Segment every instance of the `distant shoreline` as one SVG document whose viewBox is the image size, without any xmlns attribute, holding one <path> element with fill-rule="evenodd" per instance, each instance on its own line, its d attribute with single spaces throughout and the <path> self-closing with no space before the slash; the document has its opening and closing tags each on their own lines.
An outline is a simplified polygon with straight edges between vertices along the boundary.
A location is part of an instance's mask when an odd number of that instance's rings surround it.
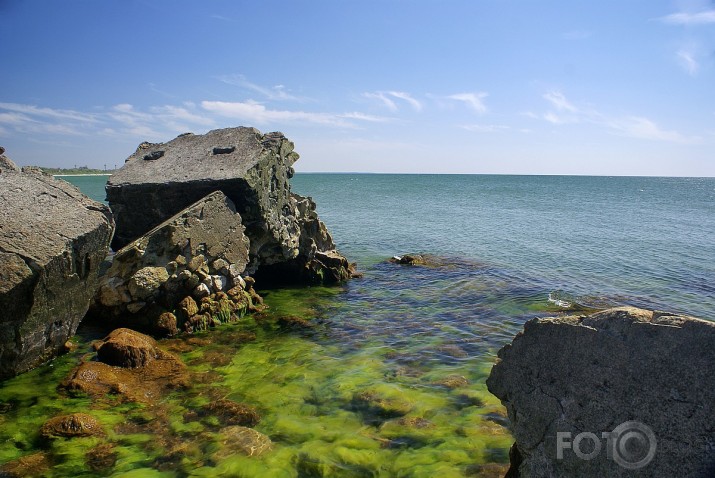
<svg viewBox="0 0 715 478">
<path fill-rule="evenodd" d="M 110 176 L 113 174 L 111 173 L 90 173 L 86 174 L 52 174 L 53 177 L 58 177 L 77 176 Z"/>
</svg>

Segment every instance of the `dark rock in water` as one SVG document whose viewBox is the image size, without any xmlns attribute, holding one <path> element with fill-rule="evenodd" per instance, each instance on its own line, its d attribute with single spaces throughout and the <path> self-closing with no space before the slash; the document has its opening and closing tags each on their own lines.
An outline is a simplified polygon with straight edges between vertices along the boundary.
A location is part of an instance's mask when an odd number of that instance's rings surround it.
<svg viewBox="0 0 715 478">
<path fill-rule="evenodd" d="M 190 205 L 215 191 L 222 191 L 234 204 L 243 221 L 250 244 L 250 260 L 246 272 L 252 274 L 263 268 L 276 266 L 270 273 L 263 271 L 263 276 L 276 279 L 337 281 L 350 277 L 349 264 L 335 251 L 335 246 L 325 226 L 318 218 L 312 200 L 291 193 L 289 179 L 293 174 L 293 165 L 299 156 L 293 151 L 294 145 L 280 133 L 261 134 L 257 129 L 240 127 L 214 130 L 204 135 L 182 135 L 165 144 L 143 143 L 119 171 L 112 175 L 107 185 L 107 198 L 118 223 L 113 245 L 116 251 Z M 289 277 L 277 277 L 286 273 Z"/>
<path fill-rule="evenodd" d="M 109 471 L 114 467 L 118 459 L 118 453 L 114 450 L 114 446 L 111 444 L 105 443 L 97 446 L 87 452 L 85 456 L 85 461 L 87 465 L 93 472 L 106 474 Z"/>
<path fill-rule="evenodd" d="M 111 320 L 162 335 L 173 335 L 198 312 L 195 301 L 189 309 L 182 306 L 187 300 L 200 299 L 237 287 L 244 291 L 246 283 L 242 276 L 248 263 L 249 242 L 244 233 L 245 229 L 232 201 L 218 190 L 183 210 L 123 248 L 114 255 L 111 265 L 101 278 L 101 283 L 91 314 L 103 321 Z M 182 312 L 172 320 L 166 313 L 174 310 Z M 246 299 L 241 295 L 236 303 L 247 307 Z M 238 306 L 231 305 L 229 314 L 237 310 Z"/>
<path fill-rule="evenodd" d="M 104 435 L 104 432 L 101 426 L 95 418 L 89 415 L 82 413 L 75 413 L 73 414 L 60 416 L 50 419 L 44 423 L 40 431 L 40 435 L 44 438 L 48 439 L 60 437 L 68 438 Z"/>
<path fill-rule="evenodd" d="M 356 410 L 362 412 L 367 423 L 378 423 L 388 419 L 403 416 L 410 412 L 414 406 L 412 402 L 401 392 L 397 390 L 379 390 L 367 389 L 354 395 L 352 401 L 352 407 Z"/>
<path fill-rule="evenodd" d="M 585 316 L 573 316 L 530 320 L 510 344 L 503 348 L 487 382 L 488 389 L 506 405 L 516 443 L 512 454 L 512 476 L 531 477 L 600 477 L 609 476 L 698 477 L 715 476 L 715 373 L 715 323 L 694 318 L 632 308 L 616 308 Z"/>
<path fill-rule="evenodd" d="M 227 399 L 220 399 L 210 403 L 203 408 L 203 414 L 217 416 L 221 424 L 226 425 L 238 425 L 248 427 L 253 427 L 259 423 L 260 417 L 256 409 L 248 405 L 231 401 Z"/>
<path fill-rule="evenodd" d="M 67 339 L 74 334 L 79 323 L 85 314 L 98 285 L 97 272 L 107 253 L 114 226 L 110 211 L 106 206 L 89 199 L 68 183 L 34 171 L 22 172 L 3 156 L 0 162 L 0 281 L 0 380 L 31 369 L 61 352 Z"/>
</svg>

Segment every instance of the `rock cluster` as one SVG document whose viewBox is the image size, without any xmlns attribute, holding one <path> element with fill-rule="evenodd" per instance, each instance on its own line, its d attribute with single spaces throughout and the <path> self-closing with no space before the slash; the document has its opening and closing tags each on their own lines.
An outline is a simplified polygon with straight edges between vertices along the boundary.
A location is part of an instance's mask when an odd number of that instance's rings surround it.
<svg viewBox="0 0 715 478">
<path fill-rule="evenodd" d="M 294 145 L 280 133 L 261 134 L 257 129 L 240 127 L 214 130 L 204 135 L 184 134 L 167 143 L 158 144 L 142 143 L 121 169 L 110 178 L 106 188 L 108 201 L 116 219 L 117 229 L 112 245 L 116 249 L 123 247 L 196 202 L 216 191 L 221 191 L 234 205 L 248 240 L 248 262 L 243 272 L 249 275 L 259 274 L 263 280 L 336 282 L 351 277 L 351 266 L 335 249 L 331 236 L 315 212 L 314 201 L 291 193 L 289 180 L 294 174 L 293 165 L 299 156 L 293 151 Z"/>
<path fill-rule="evenodd" d="M 251 309 L 259 307 L 262 300 L 254 291 L 252 278 L 242 276 L 249 261 L 249 241 L 244 233 L 245 229 L 232 201 L 219 190 L 208 195 L 157 226 L 140 238 L 125 246 L 114 255 L 111 265 L 103 275 L 92 313 L 107 320 L 121 321 L 122 324 L 149 330 L 158 335 L 174 335 L 180 330 L 190 331 L 207 328 L 222 322 L 234 321 Z"/>
<path fill-rule="evenodd" d="M 715 376 L 712 372 L 715 361 L 715 323 L 688 317 L 633 308 L 617 308 L 589 315 L 530 320 L 510 344 L 503 348 L 487 382 L 488 387 L 506 406 L 516 442 L 511 453 L 512 468 L 508 476 L 535 477 L 673 476 L 692 477 L 715 476 Z"/>
<path fill-rule="evenodd" d="M 72 185 L 43 174 L 36 168 L 26 168 L 22 171 L 4 155 L 0 155 L 0 380 L 28 370 L 59 353 L 84 316 L 98 285 L 97 272 L 107 253 L 114 226 L 111 214 L 107 207 L 88 198 Z"/>
</svg>

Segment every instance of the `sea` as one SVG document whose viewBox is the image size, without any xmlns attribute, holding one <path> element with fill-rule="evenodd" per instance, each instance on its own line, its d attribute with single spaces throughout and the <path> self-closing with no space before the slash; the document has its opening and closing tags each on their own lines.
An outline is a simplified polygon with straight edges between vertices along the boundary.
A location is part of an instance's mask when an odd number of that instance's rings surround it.
<svg viewBox="0 0 715 478">
<path fill-rule="evenodd" d="M 504 475 L 512 441 L 504 408 L 486 389 L 486 379 L 498 353 L 531 318 L 582 313 L 625 304 L 715 320 L 715 178 L 468 175 L 342 174 L 297 173 L 292 180 L 292 191 L 312 197 L 338 248 L 365 276 L 335 287 L 296 287 L 261 291 L 270 309 L 265 315 L 200 334 L 204 341 L 181 356 L 193 373 L 212 373 L 213 380 L 163 398 L 156 411 L 125 404 L 110 407 L 84 397 L 69 396 L 57 385 L 91 351 L 90 342 L 105 332 L 96 324 L 81 325 L 76 340 L 79 349 L 29 373 L 0 384 L 0 462 L 10 466 L 30 456 L 50 467 L 45 476 L 360 476 L 451 477 Z M 220 419 L 196 414 L 218 390 L 228 399 L 255 407 L 263 417 L 255 429 L 272 439 L 273 450 L 258 457 L 230 451 Z M 60 439 L 48 444 L 38 439 L 38 429 L 50 416 L 87 409 L 106 425 L 104 437 Z M 96 200 L 103 201 L 106 176 L 62 177 Z M 397 265 L 388 259 L 406 254 L 424 254 L 428 266 Z M 110 457 L 98 464 L 90 458 L 100 446 Z M 115 425 L 124 419 L 138 423 L 133 433 Z M 286 317 L 306 319 L 312 327 L 294 327 Z M 178 459 L 173 448 L 180 441 L 186 448 Z M 237 339 L 248 332 L 256 336 L 249 342 Z"/>
</svg>

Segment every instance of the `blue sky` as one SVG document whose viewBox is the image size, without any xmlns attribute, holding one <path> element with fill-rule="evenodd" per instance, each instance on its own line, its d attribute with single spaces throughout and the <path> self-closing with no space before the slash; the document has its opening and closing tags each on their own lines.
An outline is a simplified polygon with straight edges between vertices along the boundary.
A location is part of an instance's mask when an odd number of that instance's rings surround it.
<svg viewBox="0 0 715 478">
<path fill-rule="evenodd" d="M 11 158 L 22 165 L 114 167 L 123 163 L 141 141 L 166 142 L 179 134 L 239 125 L 254 126 L 263 131 L 283 131 L 301 155 L 297 171 L 325 171 L 715 176 L 715 3 L 707 1 L 609 0 L 604 1 L 388 0 L 197 1 L 123 0 L 0 0 L 0 141 Z"/>
</svg>

